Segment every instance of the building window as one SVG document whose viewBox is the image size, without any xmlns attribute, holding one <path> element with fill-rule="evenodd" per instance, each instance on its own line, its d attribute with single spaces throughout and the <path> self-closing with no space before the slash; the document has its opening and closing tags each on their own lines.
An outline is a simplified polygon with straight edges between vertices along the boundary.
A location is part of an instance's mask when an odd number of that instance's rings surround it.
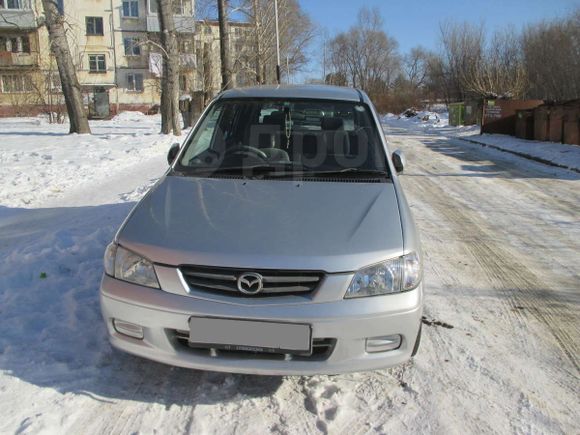
<svg viewBox="0 0 580 435">
<path fill-rule="evenodd" d="M 5 37 L 0 37 L 0 51 L 3 51 L 15 53 L 30 53 L 30 40 L 28 36 L 9 36 Z"/>
<path fill-rule="evenodd" d="M 187 76 L 182 74 L 179 78 L 179 88 L 181 92 L 187 92 L 188 90 L 188 83 Z"/>
<path fill-rule="evenodd" d="M 106 64 L 105 55 L 103 54 L 97 54 L 93 55 L 89 55 L 89 68 L 90 72 L 97 72 L 99 73 L 106 72 Z"/>
<path fill-rule="evenodd" d="M 184 15 L 185 11 L 184 5 L 184 1 L 182 0 L 174 0 L 173 3 L 173 13 L 176 15 Z"/>
<path fill-rule="evenodd" d="M 139 17 L 139 4 L 138 0 L 123 0 L 122 7 L 123 17 L 134 18 Z"/>
<path fill-rule="evenodd" d="M 86 34 L 96 36 L 104 36 L 103 27 L 103 17 L 86 17 Z"/>
<path fill-rule="evenodd" d="M 0 9 L 16 9 L 14 10 L 23 9 L 29 9 L 28 1 L 26 0 L 0 0 Z"/>
<path fill-rule="evenodd" d="M 124 45 L 125 55 L 128 56 L 140 56 L 141 52 L 140 39 L 136 37 L 127 37 L 125 38 L 124 39 Z"/>
<path fill-rule="evenodd" d="M 143 74 L 139 73 L 128 73 L 127 76 L 127 90 L 133 92 L 142 92 L 144 89 L 143 79 L 144 80 Z"/>
<path fill-rule="evenodd" d="M 212 30 L 210 26 L 208 25 L 207 24 L 204 28 L 204 33 L 207 34 L 211 34 L 212 32 Z"/>
<path fill-rule="evenodd" d="M 3 93 L 22 93 L 31 92 L 33 88 L 31 79 L 29 75 L 18 74 L 20 75 L 5 75 L 1 76 L 1 89 Z"/>
<path fill-rule="evenodd" d="M 188 39 L 182 39 L 179 41 L 179 45 L 180 53 L 186 54 L 195 52 L 194 51 L 194 41 L 192 41 Z"/>
<path fill-rule="evenodd" d="M 47 74 L 47 78 L 48 82 L 49 90 L 52 93 L 58 93 L 62 92 L 62 85 L 60 79 L 59 73 L 52 72 Z"/>
</svg>

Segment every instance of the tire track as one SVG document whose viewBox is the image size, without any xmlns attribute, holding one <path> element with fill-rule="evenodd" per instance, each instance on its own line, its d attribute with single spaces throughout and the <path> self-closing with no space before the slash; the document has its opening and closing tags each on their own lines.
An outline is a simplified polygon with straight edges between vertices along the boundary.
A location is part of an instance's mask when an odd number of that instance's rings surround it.
<svg viewBox="0 0 580 435">
<path fill-rule="evenodd" d="M 580 370 L 577 358 L 578 350 L 578 317 L 569 305 L 572 301 L 544 282 L 513 255 L 495 242 L 493 236 L 485 232 L 475 213 L 465 213 L 466 208 L 458 206 L 454 200 L 440 187 L 426 179 L 416 177 L 413 183 L 421 189 L 423 198 L 437 198 L 437 201 L 430 201 L 430 205 L 448 222 L 453 226 L 457 234 L 469 235 L 466 246 L 490 280 L 495 289 L 501 291 L 509 303 L 511 313 L 521 322 L 525 321 L 525 316 L 519 307 L 523 307 L 545 326 L 553 337 L 566 357 L 579 374 Z"/>
</svg>

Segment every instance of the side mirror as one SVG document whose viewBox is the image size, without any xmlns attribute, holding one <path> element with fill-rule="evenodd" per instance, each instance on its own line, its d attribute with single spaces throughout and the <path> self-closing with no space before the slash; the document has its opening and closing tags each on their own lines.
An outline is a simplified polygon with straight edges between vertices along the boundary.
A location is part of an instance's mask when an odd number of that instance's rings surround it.
<svg viewBox="0 0 580 435">
<path fill-rule="evenodd" d="M 174 143 L 170 148 L 167 155 L 167 160 L 169 165 L 171 165 L 179 152 L 180 148 L 180 144 L 178 143 Z"/>
<path fill-rule="evenodd" d="M 406 164 L 406 159 L 404 153 L 400 150 L 398 149 L 393 152 L 392 157 L 392 161 L 394 166 L 397 173 L 402 173 Z"/>
</svg>

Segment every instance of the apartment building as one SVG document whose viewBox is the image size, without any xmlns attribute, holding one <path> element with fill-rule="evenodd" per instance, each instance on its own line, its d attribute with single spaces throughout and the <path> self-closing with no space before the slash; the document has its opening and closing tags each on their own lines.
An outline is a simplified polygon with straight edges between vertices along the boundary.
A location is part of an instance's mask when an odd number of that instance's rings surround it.
<svg viewBox="0 0 580 435">
<path fill-rule="evenodd" d="M 156 0 L 58 0 L 67 25 L 69 45 L 83 92 L 86 108 L 92 118 L 106 118 L 121 110 L 137 110 L 148 111 L 160 103 L 160 77 L 162 70 L 162 58 L 159 46 L 159 26 Z M 47 31 L 42 25 L 42 8 L 40 0 L 0 0 L 0 116 L 25 115 L 48 111 L 62 103 L 58 73 L 50 48 Z M 194 17 L 194 0 L 174 0 L 174 16 L 178 37 L 181 64 L 180 85 L 182 93 L 202 95 L 205 101 L 220 91 L 221 81 L 219 49 L 219 27 L 217 21 L 196 21 Z M 249 23 L 231 23 L 231 45 L 235 60 L 237 85 L 251 84 L 252 75 L 248 75 Z"/>
</svg>

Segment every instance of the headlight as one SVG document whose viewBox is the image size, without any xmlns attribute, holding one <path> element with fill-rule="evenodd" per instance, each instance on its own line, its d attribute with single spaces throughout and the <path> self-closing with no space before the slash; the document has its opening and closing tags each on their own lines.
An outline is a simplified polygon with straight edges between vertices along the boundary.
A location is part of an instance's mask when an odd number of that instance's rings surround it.
<svg viewBox="0 0 580 435">
<path fill-rule="evenodd" d="M 117 245 L 113 242 L 107 246 L 104 256 L 104 268 L 106 274 L 114 277 L 115 262 L 115 258 L 117 250 Z"/>
<path fill-rule="evenodd" d="M 111 243 L 105 251 L 104 262 L 105 273 L 118 279 L 149 287 L 160 288 L 153 264 L 148 260 L 135 253 L 113 243 Z"/>
<path fill-rule="evenodd" d="M 422 275 L 422 270 L 418 254 L 414 252 L 404 256 L 393 259 L 359 270 L 355 275 L 346 293 L 345 298 L 353 298 L 397 293 L 414 289 L 419 285 Z"/>
</svg>

